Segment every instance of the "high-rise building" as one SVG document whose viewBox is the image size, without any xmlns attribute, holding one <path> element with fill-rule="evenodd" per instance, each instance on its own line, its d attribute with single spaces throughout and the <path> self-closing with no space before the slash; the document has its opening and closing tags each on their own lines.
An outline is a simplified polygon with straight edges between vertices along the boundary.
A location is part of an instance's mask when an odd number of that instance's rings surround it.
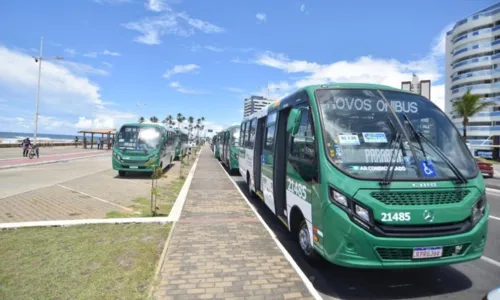
<svg viewBox="0 0 500 300">
<path fill-rule="evenodd" d="M 500 144 L 500 2 L 456 22 L 455 26 L 447 33 L 446 44 L 446 53 L 445 112 L 453 121 L 461 133 L 463 129 L 462 118 L 452 113 L 452 103 L 470 89 L 472 94 L 480 95 L 483 101 L 493 101 L 498 104 L 469 118 L 469 123 L 467 127 L 467 139 L 475 150 L 476 155 L 489 156 L 493 154 L 492 148 L 487 145 Z"/>
<path fill-rule="evenodd" d="M 244 100 L 244 117 L 246 117 L 273 103 L 274 103 L 274 100 L 267 99 L 262 96 L 256 96 L 252 95 Z"/>
</svg>

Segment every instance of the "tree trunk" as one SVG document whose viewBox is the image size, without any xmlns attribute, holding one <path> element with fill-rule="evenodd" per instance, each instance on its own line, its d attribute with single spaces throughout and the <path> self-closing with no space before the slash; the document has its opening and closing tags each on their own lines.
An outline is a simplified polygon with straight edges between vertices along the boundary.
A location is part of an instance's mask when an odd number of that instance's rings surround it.
<svg viewBox="0 0 500 300">
<path fill-rule="evenodd" d="M 467 140 L 467 131 L 466 127 L 468 123 L 468 118 L 464 117 L 463 122 L 463 137 L 466 142 Z"/>
</svg>

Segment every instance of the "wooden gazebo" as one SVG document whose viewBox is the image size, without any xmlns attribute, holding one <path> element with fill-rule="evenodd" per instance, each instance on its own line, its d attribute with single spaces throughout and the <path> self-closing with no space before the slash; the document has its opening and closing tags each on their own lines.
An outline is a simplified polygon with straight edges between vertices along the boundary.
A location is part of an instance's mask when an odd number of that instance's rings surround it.
<svg viewBox="0 0 500 300">
<path fill-rule="evenodd" d="M 94 134 L 100 134 L 103 139 L 105 134 L 107 137 L 107 149 L 111 149 L 111 137 L 115 138 L 114 137 L 116 132 L 116 129 L 112 128 L 103 128 L 105 129 L 100 129 L 82 130 L 77 133 L 83 133 L 83 147 L 87 149 L 86 134 L 91 134 L 91 139 L 90 144 L 92 150 L 93 148 L 94 140 Z"/>
</svg>

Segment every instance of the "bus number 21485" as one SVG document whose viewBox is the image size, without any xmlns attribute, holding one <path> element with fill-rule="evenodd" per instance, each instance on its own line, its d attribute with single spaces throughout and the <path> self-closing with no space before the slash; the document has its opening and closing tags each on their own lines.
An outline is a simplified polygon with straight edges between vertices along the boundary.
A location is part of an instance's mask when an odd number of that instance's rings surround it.
<svg viewBox="0 0 500 300">
<path fill-rule="evenodd" d="M 288 182 L 287 190 L 288 190 L 299 197 L 304 200 L 307 200 L 307 188 L 306 186 L 288 178 L 287 179 L 287 184 Z"/>
</svg>

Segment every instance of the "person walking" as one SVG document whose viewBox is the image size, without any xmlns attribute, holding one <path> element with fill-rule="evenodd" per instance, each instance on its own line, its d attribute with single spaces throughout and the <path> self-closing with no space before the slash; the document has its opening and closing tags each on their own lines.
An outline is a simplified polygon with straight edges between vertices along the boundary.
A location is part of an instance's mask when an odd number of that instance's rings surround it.
<svg viewBox="0 0 500 300">
<path fill-rule="evenodd" d="M 102 137 L 99 139 L 99 146 L 100 150 L 103 150 L 104 140 Z"/>
<path fill-rule="evenodd" d="M 75 144 L 75 148 L 77 148 L 78 142 L 79 141 L 78 136 L 75 136 L 74 140 Z"/>
</svg>

